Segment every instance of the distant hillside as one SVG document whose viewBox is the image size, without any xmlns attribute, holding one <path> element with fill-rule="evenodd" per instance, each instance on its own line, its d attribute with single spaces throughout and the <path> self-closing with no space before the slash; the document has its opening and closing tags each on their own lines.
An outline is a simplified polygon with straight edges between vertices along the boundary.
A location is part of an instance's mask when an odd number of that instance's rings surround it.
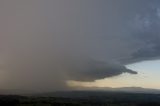
<svg viewBox="0 0 160 106">
<path fill-rule="evenodd" d="M 92 90 L 105 91 L 110 91 L 123 92 L 137 93 L 143 93 L 156 94 L 160 94 L 160 90 L 158 89 L 142 88 L 143 87 L 126 87 L 116 88 L 105 87 L 101 88 L 92 88 Z"/>
<path fill-rule="evenodd" d="M 153 94 L 151 93 L 156 94 L 160 94 L 160 90 L 156 89 L 152 89 L 139 87 L 123 87 L 121 88 L 115 88 L 112 90 L 119 91 L 127 92 L 138 93 L 150 93 Z"/>
<path fill-rule="evenodd" d="M 143 88 L 139 87 L 128 87 L 116 88 L 112 88 L 107 87 L 103 88 L 92 88 L 85 90 L 81 90 L 65 91 L 51 92 L 43 93 L 34 94 L 37 96 L 54 96 L 58 97 L 56 96 L 65 97 L 74 97 L 75 95 L 78 96 L 88 96 L 87 93 L 92 95 L 92 94 L 94 95 L 100 93 L 100 94 L 103 93 L 115 93 L 113 92 L 117 93 L 121 93 L 119 94 L 123 93 L 140 94 L 138 93 L 147 94 L 160 94 L 160 90 L 156 89 Z"/>
<path fill-rule="evenodd" d="M 67 94 L 67 95 L 72 93 L 73 92 L 117 92 L 132 93 L 138 93 L 153 94 L 160 94 L 160 90 L 156 89 L 152 89 L 139 87 L 127 87 L 115 88 L 105 87 L 97 88 L 99 87 L 95 87 L 91 88 L 88 88 L 84 90 L 74 90 L 66 91 L 62 91 L 54 92 L 56 91 L 50 92 L 34 93 L 33 92 L 33 91 L 18 90 L 16 89 L 0 89 L 0 95 L 18 95 L 16 94 L 21 95 L 43 95 L 41 96 L 46 95 L 54 95 L 52 96 L 56 95 L 57 96 L 63 94 L 61 95 Z"/>
</svg>

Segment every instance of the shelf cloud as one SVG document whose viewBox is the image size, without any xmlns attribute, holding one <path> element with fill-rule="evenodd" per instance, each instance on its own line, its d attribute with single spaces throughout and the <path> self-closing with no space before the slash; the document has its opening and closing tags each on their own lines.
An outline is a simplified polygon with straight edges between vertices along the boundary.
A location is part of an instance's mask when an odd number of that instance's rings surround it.
<svg viewBox="0 0 160 106">
<path fill-rule="evenodd" d="M 2 69 L 6 74 L 5 82 L 3 86 L 4 88 L 25 89 L 34 90 L 38 89 L 44 91 L 64 89 L 69 89 L 65 82 L 68 80 L 89 81 L 93 81 L 97 79 L 104 79 L 102 78 L 117 76 L 123 73 L 137 74 L 139 73 L 126 68 L 125 65 L 132 62 L 159 57 L 160 51 L 160 45 L 159 41 L 160 37 L 159 33 L 160 19 L 160 9 L 158 0 L 130 0 L 132 1 L 124 0 L 119 0 L 115 1 L 109 0 L 35 0 L 1 0 L 0 3 L 0 51 L 0 62 Z"/>
</svg>

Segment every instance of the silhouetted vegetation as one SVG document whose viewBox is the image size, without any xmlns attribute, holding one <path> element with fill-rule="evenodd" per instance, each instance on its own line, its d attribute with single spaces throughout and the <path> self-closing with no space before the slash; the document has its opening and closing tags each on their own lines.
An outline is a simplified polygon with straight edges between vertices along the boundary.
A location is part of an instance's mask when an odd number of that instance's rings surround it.
<svg viewBox="0 0 160 106">
<path fill-rule="evenodd" d="M 83 92 L 65 92 L 67 93 L 61 92 L 65 94 L 64 96 L 59 95 L 59 98 L 58 96 L 58 92 L 55 97 L 54 93 L 53 96 L 42 96 L 44 97 L 36 96 L 25 96 L 7 95 L 1 95 L 0 98 L 0 106 L 7 106 L 5 105 L 13 106 L 160 106 L 160 95 L 158 94 L 147 94 L 129 93 L 111 92 L 85 92 L 81 91 Z M 70 93 L 70 97 L 69 95 Z"/>
</svg>

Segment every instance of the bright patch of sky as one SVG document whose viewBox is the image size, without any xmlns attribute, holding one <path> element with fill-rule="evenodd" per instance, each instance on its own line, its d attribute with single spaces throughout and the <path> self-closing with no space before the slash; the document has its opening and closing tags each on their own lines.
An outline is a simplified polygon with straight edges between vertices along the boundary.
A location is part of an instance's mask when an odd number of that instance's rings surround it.
<svg viewBox="0 0 160 106">
<path fill-rule="evenodd" d="M 115 87 L 113 88 L 120 87 L 138 87 L 151 88 L 160 89 L 160 83 L 158 83 L 160 80 L 160 76 L 159 78 L 160 72 L 160 60 L 154 60 L 150 61 L 144 61 L 128 65 L 126 67 L 133 70 L 137 71 L 139 73 L 136 75 L 130 75 L 132 74 L 125 73 L 119 76 L 108 78 L 103 79 L 101 80 L 97 80 L 93 82 L 86 82 L 70 81 L 67 83 L 71 86 L 77 86 L 94 87 Z"/>
</svg>

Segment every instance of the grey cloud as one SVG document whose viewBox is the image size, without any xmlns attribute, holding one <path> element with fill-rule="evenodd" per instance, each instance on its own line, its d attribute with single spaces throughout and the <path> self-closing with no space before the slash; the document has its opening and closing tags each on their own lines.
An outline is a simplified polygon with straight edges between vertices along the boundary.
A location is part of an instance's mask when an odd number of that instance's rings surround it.
<svg viewBox="0 0 160 106">
<path fill-rule="evenodd" d="M 89 61 L 89 62 L 85 64 L 85 68 L 83 65 L 83 69 L 79 71 L 72 71 L 70 77 L 71 75 L 71 79 L 70 80 L 86 81 L 93 81 L 97 79 L 102 79 L 107 77 L 111 77 L 119 75 L 123 73 L 137 74 L 137 72 L 131 70 L 126 68 L 127 67 L 117 64 L 109 63 L 101 62 L 93 61 Z"/>
<path fill-rule="evenodd" d="M 142 13 L 138 13 L 137 11 L 137 16 L 135 16 L 135 19 L 132 24 L 135 28 L 132 29 L 133 42 L 134 40 L 136 44 L 133 44 L 136 46 L 133 48 L 136 48 L 134 52 L 132 53 L 130 58 L 127 58 L 127 62 L 132 61 L 146 60 L 154 58 L 159 58 L 160 50 L 160 42 L 159 44 L 160 38 L 160 33 L 159 29 L 160 25 L 159 20 L 160 22 L 159 11 L 159 6 L 155 5 L 154 7 L 151 6 L 147 7 L 147 9 Z M 157 3 L 159 3 L 158 1 Z"/>
<path fill-rule="evenodd" d="M 89 81 L 109 77 L 116 76 L 126 72 L 133 74 L 137 73 L 124 67 L 124 65 L 136 59 L 158 56 L 159 50 L 159 35 L 155 34 L 159 32 L 158 15 L 156 15 L 158 10 L 149 9 L 160 3 L 156 0 L 98 0 L 100 1 L 94 0 L 0 0 L 0 14 L 1 12 L 0 21 L 0 56 L 3 69 L 6 73 L 5 76 L 5 82 L 2 87 L 6 88 L 23 89 L 38 89 L 43 91 L 45 90 L 68 89 L 64 82 L 71 79 Z M 140 15 L 136 24 L 133 24 L 137 14 Z M 149 30 L 145 30 L 143 25 L 149 22 L 148 26 Z M 139 25 L 141 29 L 137 29 L 135 25 Z M 148 17 L 148 10 L 150 14 Z M 152 20 L 158 20 L 153 22 Z M 91 61 L 92 58 L 95 61 Z M 105 62 L 98 62 L 103 61 Z"/>
</svg>

